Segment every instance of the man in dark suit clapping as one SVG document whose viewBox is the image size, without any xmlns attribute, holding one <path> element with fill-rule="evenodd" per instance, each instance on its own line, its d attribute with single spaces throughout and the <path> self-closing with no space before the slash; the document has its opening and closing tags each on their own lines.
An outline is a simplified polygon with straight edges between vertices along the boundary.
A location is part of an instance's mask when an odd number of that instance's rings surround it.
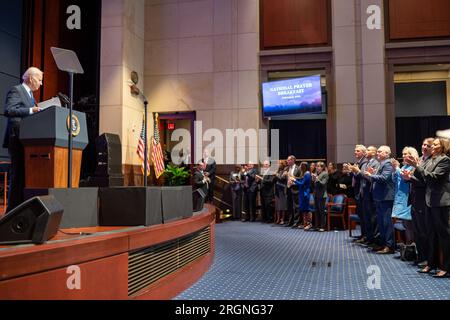
<svg viewBox="0 0 450 320">
<path fill-rule="evenodd" d="M 210 179 L 210 183 L 207 197 L 206 202 L 211 203 L 213 203 L 214 197 L 214 191 L 216 176 L 216 163 L 215 159 L 211 157 L 209 150 L 205 150 L 204 153 L 203 157 L 203 161 L 206 165 L 205 171 L 205 175 Z"/>
<path fill-rule="evenodd" d="M 345 164 L 343 171 L 347 169 L 352 171 L 352 185 L 354 189 L 354 194 L 357 206 L 357 213 L 360 218 L 361 230 L 361 238 L 357 242 L 361 243 L 365 243 L 367 240 L 367 235 L 365 222 L 366 220 L 363 201 L 363 197 L 361 185 L 361 181 L 363 178 L 361 172 L 362 168 L 366 168 L 369 161 L 366 156 L 367 154 L 367 148 L 363 145 L 356 145 L 354 152 L 356 162 L 353 166 L 349 164 Z"/>
<path fill-rule="evenodd" d="M 394 169 L 390 160 L 391 150 L 388 146 L 381 146 L 377 151 L 377 158 L 380 164 L 378 170 L 367 168 L 364 175 L 369 178 L 372 183 L 372 188 L 373 200 L 375 201 L 378 224 L 380 235 L 380 247 L 373 249 L 379 254 L 393 254 L 395 245 L 394 238 L 394 231 L 391 217 L 393 204 L 395 195 L 395 186 L 393 178 Z"/>
<path fill-rule="evenodd" d="M 405 162 L 416 168 L 414 176 L 425 181 L 426 187 L 425 200 L 426 198 L 426 213 L 428 221 L 429 231 L 428 235 L 429 239 L 428 246 L 429 249 L 427 262 L 427 266 L 418 272 L 424 273 L 428 273 L 439 267 L 440 253 L 442 252 L 443 263 L 441 269 L 434 277 L 441 278 L 446 278 L 450 277 L 450 239 L 449 228 L 450 196 L 450 159 L 448 155 L 450 154 L 450 142 L 442 137 L 434 140 L 432 148 L 432 157 L 425 169 L 420 165 L 419 160 L 409 156 L 405 158 Z"/>
<path fill-rule="evenodd" d="M 193 178 L 194 188 L 195 190 L 200 189 L 204 195 L 207 195 L 209 187 L 210 180 L 209 179 L 205 174 L 206 164 L 202 162 L 201 162 L 197 165 L 197 169 L 194 173 Z"/>
<path fill-rule="evenodd" d="M 407 171 L 401 171 L 402 177 L 405 181 L 409 181 L 411 184 L 410 194 L 408 200 L 412 207 L 412 211 L 411 211 L 414 230 L 414 236 L 418 255 L 417 260 L 417 264 L 422 267 L 426 266 L 426 261 L 428 257 L 428 242 L 429 238 L 428 234 L 430 229 L 428 225 L 430 219 L 427 219 L 426 208 L 426 183 L 421 175 L 416 176 L 409 170 Z M 417 165 L 424 169 L 428 166 L 429 161 L 431 161 L 431 155 L 434 138 L 427 138 L 423 140 L 422 149 L 422 156 Z"/>
<path fill-rule="evenodd" d="M 284 182 L 287 186 L 287 203 L 288 219 L 286 216 L 286 220 L 288 221 L 287 227 L 293 226 L 296 218 L 297 218 L 296 213 L 296 207 L 298 207 L 298 187 L 290 181 L 292 181 L 291 178 L 299 176 L 300 168 L 296 164 L 296 157 L 292 155 L 287 158 L 287 166 L 282 176 Z"/>
<path fill-rule="evenodd" d="M 257 187 L 256 174 L 256 170 L 253 163 L 249 162 L 246 166 L 246 168 L 243 174 L 244 186 L 243 190 L 244 192 L 244 209 L 246 213 L 246 217 L 244 221 L 249 221 L 253 222 L 256 221 L 256 205 Z"/>
<path fill-rule="evenodd" d="M 262 209 L 262 222 L 273 222 L 272 201 L 274 198 L 274 174 L 270 170 L 270 161 L 264 161 L 260 176 L 256 176 L 257 180 L 260 184 L 260 193 Z"/>
<path fill-rule="evenodd" d="M 30 67 L 23 75 L 23 83 L 10 89 L 7 95 L 4 109 L 4 113 L 8 120 L 3 147 L 8 149 L 11 160 L 9 195 L 8 207 L 6 211 L 9 212 L 23 202 L 23 193 L 25 185 L 24 150 L 20 140 L 20 125 L 21 119 L 40 111 L 36 104 L 33 92 L 39 90 L 42 84 L 43 78 L 43 72 L 34 67 Z"/>
</svg>

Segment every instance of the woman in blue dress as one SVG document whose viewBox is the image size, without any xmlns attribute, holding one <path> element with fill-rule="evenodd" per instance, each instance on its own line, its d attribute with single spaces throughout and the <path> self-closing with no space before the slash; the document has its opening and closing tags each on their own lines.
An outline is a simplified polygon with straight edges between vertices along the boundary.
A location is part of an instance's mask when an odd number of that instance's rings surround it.
<svg viewBox="0 0 450 320">
<path fill-rule="evenodd" d="M 412 171 L 414 168 L 411 166 L 403 163 L 403 167 L 400 168 L 400 164 L 397 160 L 393 160 L 392 163 L 396 171 L 393 174 L 393 179 L 396 187 L 395 192 L 395 196 L 394 203 L 392 211 L 392 217 L 401 220 L 405 228 L 406 244 L 410 244 L 414 242 L 414 238 L 412 221 L 411 210 L 411 205 L 408 205 L 408 200 L 410 184 L 402 178 L 401 173 L 407 171 Z M 408 156 L 412 156 L 417 159 L 419 157 L 418 153 L 416 149 L 411 147 L 405 147 L 402 152 L 402 157 L 403 159 Z"/>
<path fill-rule="evenodd" d="M 302 162 L 300 165 L 300 176 L 297 178 L 292 178 L 292 183 L 298 186 L 299 198 L 299 219 L 296 224 L 299 228 L 303 228 L 307 227 L 310 228 L 312 224 L 312 214 L 310 211 L 310 203 L 309 205 L 310 197 L 311 175 L 308 169 L 308 163 Z M 303 226 L 300 222 L 303 215 Z"/>
</svg>

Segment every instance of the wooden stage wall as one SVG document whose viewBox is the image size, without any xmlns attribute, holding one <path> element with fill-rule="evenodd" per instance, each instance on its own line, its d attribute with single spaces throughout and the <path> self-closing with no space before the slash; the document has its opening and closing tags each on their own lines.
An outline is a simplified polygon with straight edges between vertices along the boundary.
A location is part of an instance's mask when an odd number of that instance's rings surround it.
<svg viewBox="0 0 450 320">
<path fill-rule="evenodd" d="M 160 300 L 171 299 L 194 284 L 212 265 L 215 248 L 215 224 L 214 207 L 206 205 L 204 212 L 191 218 L 176 221 L 167 224 L 147 227 L 103 227 L 63 230 L 67 233 L 93 233 L 89 236 L 58 234 L 57 238 L 39 246 L 31 245 L 11 247 L 0 247 L 0 300 L 101 300 L 154 299 Z M 142 281 L 143 288 L 136 292 L 130 293 L 130 256 L 149 255 L 159 252 L 178 261 L 182 260 L 183 250 L 191 250 L 183 255 L 189 257 L 199 242 L 198 237 L 190 243 L 191 234 L 202 234 L 202 251 L 196 254 L 194 262 L 191 256 L 187 264 L 173 267 L 171 272 L 158 279 L 147 286 Z M 183 243 L 175 253 L 174 246 L 165 254 L 164 246 Z M 159 258 L 158 263 L 164 272 L 167 268 L 164 264 L 164 259 Z M 132 271 L 138 275 L 140 268 L 145 269 L 145 258 L 142 266 Z"/>
</svg>

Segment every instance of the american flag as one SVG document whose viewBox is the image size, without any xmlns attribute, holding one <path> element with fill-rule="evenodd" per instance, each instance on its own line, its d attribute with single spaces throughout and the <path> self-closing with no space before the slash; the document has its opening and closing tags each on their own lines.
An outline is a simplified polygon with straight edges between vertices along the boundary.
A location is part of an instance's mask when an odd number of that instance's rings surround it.
<svg viewBox="0 0 450 320">
<path fill-rule="evenodd" d="M 144 165 L 145 157 L 145 120 L 143 117 L 142 126 L 142 127 L 138 143 L 137 153 L 140 159 L 141 163 L 141 168 L 144 175 L 145 169 Z M 147 157 L 147 176 L 151 175 L 150 174 L 150 168 L 149 157 Z M 142 116 L 145 117 L 145 115 Z"/>
<path fill-rule="evenodd" d="M 154 135 L 152 141 L 152 160 L 154 165 L 156 178 L 159 179 L 159 177 L 165 172 L 164 158 L 160 142 L 159 127 L 158 114 L 156 113 L 154 117 Z"/>
</svg>

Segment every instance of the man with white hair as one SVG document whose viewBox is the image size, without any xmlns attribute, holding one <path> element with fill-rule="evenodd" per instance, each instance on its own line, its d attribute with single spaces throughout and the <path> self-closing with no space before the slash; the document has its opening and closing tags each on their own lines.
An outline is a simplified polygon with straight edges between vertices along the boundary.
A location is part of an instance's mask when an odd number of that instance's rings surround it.
<svg viewBox="0 0 450 320">
<path fill-rule="evenodd" d="M 377 152 L 377 159 L 380 164 L 378 170 L 367 168 L 364 174 L 369 178 L 372 183 L 372 193 L 376 208 L 376 212 L 380 236 L 380 247 L 373 249 L 379 254 L 393 254 L 395 251 L 394 233 L 393 224 L 391 219 L 392 211 L 395 195 L 395 186 L 393 178 L 394 169 L 390 159 L 391 155 L 391 149 L 387 146 L 380 146 Z"/>
<path fill-rule="evenodd" d="M 369 161 L 366 156 L 367 152 L 367 148 L 363 145 L 356 145 L 354 152 L 355 157 L 357 161 L 354 166 L 348 164 L 344 164 L 344 169 L 351 170 L 353 174 L 352 184 L 355 191 L 355 198 L 357 206 L 357 213 L 360 218 L 361 230 L 361 238 L 356 243 L 363 243 L 367 241 L 367 236 L 365 222 L 365 214 L 364 209 L 363 196 L 361 184 L 361 180 L 363 180 L 363 174 L 360 172 L 365 170 Z"/>
<path fill-rule="evenodd" d="M 33 92 L 39 90 L 42 84 L 43 78 L 43 72 L 37 68 L 31 66 L 24 74 L 22 78 L 24 82 L 20 85 L 14 86 L 7 94 L 4 110 L 4 114 L 8 118 L 8 122 L 3 145 L 4 148 L 8 148 L 11 161 L 10 176 L 9 197 L 7 213 L 23 202 L 23 193 L 25 181 L 24 170 L 24 149 L 19 139 L 20 135 L 20 121 L 24 118 L 40 111 L 33 96 Z"/>
</svg>

